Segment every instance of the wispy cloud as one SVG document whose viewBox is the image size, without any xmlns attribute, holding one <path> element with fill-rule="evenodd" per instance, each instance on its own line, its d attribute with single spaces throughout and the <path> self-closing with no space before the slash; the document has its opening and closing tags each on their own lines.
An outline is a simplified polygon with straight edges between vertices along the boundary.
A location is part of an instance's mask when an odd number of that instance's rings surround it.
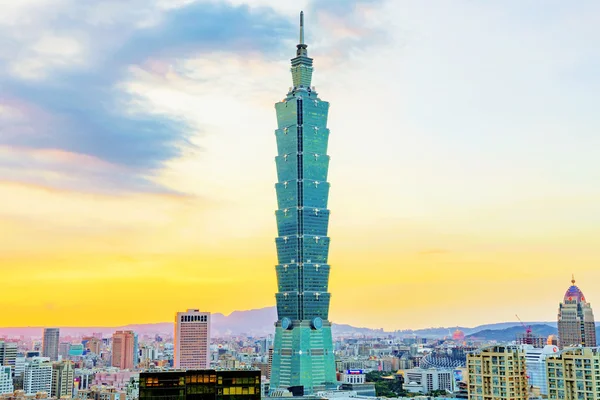
<svg viewBox="0 0 600 400">
<path fill-rule="evenodd" d="M 59 8 L 29 33 L 12 32 L 9 23 L 0 24 L 0 32 L 7 36 L 12 45 L 4 48 L 0 57 L 2 97 L 0 103 L 0 145 L 25 149 L 57 149 L 72 154 L 80 154 L 125 167 L 139 175 L 128 183 L 147 185 L 142 176 L 159 167 L 167 160 L 177 157 L 183 149 L 190 146 L 189 137 L 199 129 L 183 118 L 147 112 L 130 106 L 136 102 L 136 95 L 122 90 L 121 84 L 127 77 L 130 67 L 154 60 L 169 62 L 190 57 L 198 57 L 216 50 L 271 53 L 277 51 L 280 39 L 290 28 L 288 21 L 269 8 L 252 9 L 244 6 L 200 2 L 169 9 L 139 1 L 96 4 L 67 1 L 59 1 L 52 5 Z M 10 174 L 3 170 L 1 178 L 11 178 Z M 15 11 L 15 18 L 20 16 L 27 25 L 23 14 Z"/>
</svg>

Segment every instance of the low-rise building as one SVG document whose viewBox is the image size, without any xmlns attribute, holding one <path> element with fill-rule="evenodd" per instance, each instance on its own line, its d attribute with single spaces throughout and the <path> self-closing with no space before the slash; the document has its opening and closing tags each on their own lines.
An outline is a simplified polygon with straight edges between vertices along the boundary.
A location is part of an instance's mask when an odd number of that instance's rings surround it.
<svg viewBox="0 0 600 400">
<path fill-rule="evenodd" d="M 415 368 L 404 371 L 404 383 L 403 388 L 411 393 L 422 393 L 426 394 L 433 391 L 444 390 L 452 393 L 454 387 L 453 382 L 453 370 L 447 369 L 421 368 Z"/>
<path fill-rule="evenodd" d="M 167 397 L 171 400 L 211 399 L 220 400 L 230 399 L 235 397 L 247 400 L 261 400 L 261 378 L 259 370 L 177 370 L 173 371 L 152 371 L 140 373 L 139 390 L 139 400 L 161 400 Z"/>
</svg>

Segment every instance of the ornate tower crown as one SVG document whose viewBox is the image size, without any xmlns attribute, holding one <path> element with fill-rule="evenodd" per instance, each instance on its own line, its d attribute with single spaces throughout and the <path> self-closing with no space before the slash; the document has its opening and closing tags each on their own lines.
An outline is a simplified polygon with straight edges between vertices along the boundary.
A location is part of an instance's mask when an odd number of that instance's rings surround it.
<svg viewBox="0 0 600 400">
<path fill-rule="evenodd" d="M 313 62 L 312 58 L 309 58 L 307 54 L 307 46 L 304 42 L 304 15 L 302 11 L 300 14 L 300 26 L 299 43 L 297 46 L 296 57 L 291 60 L 292 67 L 291 69 L 294 88 L 309 88 L 311 84 L 313 68 Z"/>
</svg>

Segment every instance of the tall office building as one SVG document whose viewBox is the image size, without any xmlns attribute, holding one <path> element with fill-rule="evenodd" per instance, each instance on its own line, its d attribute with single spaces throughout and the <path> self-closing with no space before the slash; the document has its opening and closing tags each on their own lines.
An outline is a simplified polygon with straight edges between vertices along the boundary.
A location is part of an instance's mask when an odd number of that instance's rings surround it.
<svg viewBox="0 0 600 400">
<path fill-rule="evenodd" d="M 112 366 L 122 369 L 132 369 L 135 367 L 134 362 L 135 336 L 134 331 L 117 331 L 113 334 L 112 341 Z"/>
<path fill-rule="evenodd" d="M 581 346 L 588 347 L 592 347 L 596 346 L 596 337 L 595 324 L 591 304 L 587 302 L 583 293 L 575 284 L 575 280 L 573 277 L 572 284 L 565 293 L 563 302 L 559 304 L 558 321 L 559 347 L 563 348 Z"/>
<path fill-rule="evenodd" d="M 23 389 L 27 395 L 34 395 L 39 392 L 45 392 L 50 396 L 52 384 L 52 364 L 47 358 L 41 357 L 34 357 L 26 362 L 24 370 L 23 385 Z"/>
<path fill-rule="evenodd" d="M 60 335 L 59 328 L 45 328 L 43 332 L 42 351 L 42 356 L 50 358 L 51 361 L 57 361 L 59 353 L 59 337 Z"/>
<path fill-rule="evenodd" d="M 327 208 L 329 187 L 327 180 L 329 157 L 327 153 L 328 135 L 327 122 L 329 103 L 321 100 L 311 85 L 313 61 L 307 54 L 307 46 L 304 42 L 304 20 L 300 13 L 300 38 L 295 57 L 290 61 L 293 84 L 284 100 L 275 104 L 278 128 L 275 132 L 278 154 L 275 158 L 278 180 L 275 186 L 278 205 L 276 215 L 278 234 L 276 241 L 278 261 L 276 268 L 278 287 L 276 298 L 278 318 L 276 323 L 271 381 L 271 391 L 285 390 L 290 387 L 303 387 L 304 393 L 309 394 L 326 388 L 326 383 L 336 382 L 335 365 L 331 329 L 328 319 L 330 296 L 328 289 L 329 274 L 328 255 L 329 246 L 328 225 L 330 212 Z"/>
<path fill-rule="evenodd" d="M 583 347 L 567 349 L 546 358 L 547 370 L 548 398 L 551 399 L 572 400 L 587 399 L 600 399 L 600 349 Z"/>
<path fill-rule="evenodd" d="M 491 399 L 498 400 L 528 400 L 528 384 L 524 352 L 520 346 L 496 345 L 482 348 L 467 355 L 468 385 L 468 400 L 487 400 Z"/>
<path fill-rule="evenodd" d="M 174 368 L 199 369 L 207 369 L 210 365 L 210 313 L 200 311 L 196 309 L 189 309 L 185 312 L 177 312 L 175 320 L 174 362 Z"/>
<path fill-rule="evenodd" d="M 54 363 L 52 366 L 52 379 L 51 396 L 53 397 L 60 398 L 64 396 L 72 397 L 74 384 L 74 372 L 73 363 L 70 361 L 63 361 L 58 363 Z"/>
</svg>

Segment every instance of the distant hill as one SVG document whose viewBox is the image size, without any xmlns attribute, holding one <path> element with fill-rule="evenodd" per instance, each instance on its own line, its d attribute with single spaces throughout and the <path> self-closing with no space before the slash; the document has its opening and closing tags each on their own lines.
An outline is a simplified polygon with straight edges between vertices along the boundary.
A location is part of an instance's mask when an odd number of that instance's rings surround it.
<svg viewBox="0 0 600 400">
<path fill-rule="evenodd" d="M 277 318 L 276 307 L 266 307 L 258 309 L 242 311 L 235 311 L 228 315 L 217 313 L 212 314 L 211 332 L 213 336 L 237 335 L 258 336 L 274 333 L 274 323 Z M 457 327 L 443 327 L 413 330 L 404 330 L 392 332 L 386 332 L 382 329 L 363 328 L 350 325 L 333 323 L 332 329 L 334 336 L 381 336 L 393 334 L 398 334 L 404 336 L 415 336 L 429 338 L 441 338 L 450 336 Z M 61 336 L 68 336 L 89 335 L 95 332 L 101 332 L 105 337 L 111 335 L 115 330 L 130 329 L 142 335 L 149 335 L 158 334 L 170 337 L 173 333 L 173 323 L 168 321 L 163 323 L 143 324 L 134 324 L 116 327 L 61 327 Z M 522 325 L 518 322 L 501 322 L 501 323 L 481 325 L 476 327 L 458 327 L 470 338 L 480 338 L 484 340 L 492 340 L 507 341 L 514 340 L 516 334 L 523 331 Z M 5 328 L 0 327 L 0 336 L 14 337 L 19 335 L 41 337 L 42 327 L 27 327 Z M 556 322 L 525 322 L 526 326 L 539 327 L 539 335 L 556 334 Z M 598 338 L 600 338 L 600 329 L 598 329 Z"/>
<path fill-rule="evenodd" d="M 506 342 L 515 340 L 518 335 L 524 332 L 523 326 L 514 326 L 502 329 L 486 329 L 470 334 L 466 336 L 467 339 L 490 340 L 495 340 L 499 342 Z M 556 328 L 546 324 L 537 324 L 531 325 L 532 333 L 535 335 L 546 337 L 553 334 L 557 335 L 557 330 Z"/>
<path fill-rule="evenodd" d="M 436 338 L 447 336 L 451 336 L 456 329 L 463 331 L 467 335 L 471 335 L 486 330 L 498 330 L 516 327 L 523 329 L 520 322 L 514 321 L 516 322 L 504 322 L 480 325 L 475 327 L 450 327 L 430 328 L 414 330 L 403 330 L 397 332 L 406 335 L 415 335 L 419 337 Z M 525 322 L 524 324 L 528 326 L 541 325 L 548 325 L 556 328 L 556 322 L 545 322 Z"/>
<path fill-rule="evenodd" d="M 466 336 L 467 339 L 482 340 L 495 340 L 499 342 L 506 342 L 515 340 L 518 334 L 523 333 L 523 329 L 522 326 L 514 326 L 509 328 L 499 329 L 486 329 Z M 549 324 L 534 324 L 527 326 L 531 326 L 533 334 L 545 337 L 552 335 L 557 335 L 558 331 L 556 327 Z M 598 323 L 596 326 L 596 334 L 597 338 L 600 338 L 600 327 Z"/>
</svg>

